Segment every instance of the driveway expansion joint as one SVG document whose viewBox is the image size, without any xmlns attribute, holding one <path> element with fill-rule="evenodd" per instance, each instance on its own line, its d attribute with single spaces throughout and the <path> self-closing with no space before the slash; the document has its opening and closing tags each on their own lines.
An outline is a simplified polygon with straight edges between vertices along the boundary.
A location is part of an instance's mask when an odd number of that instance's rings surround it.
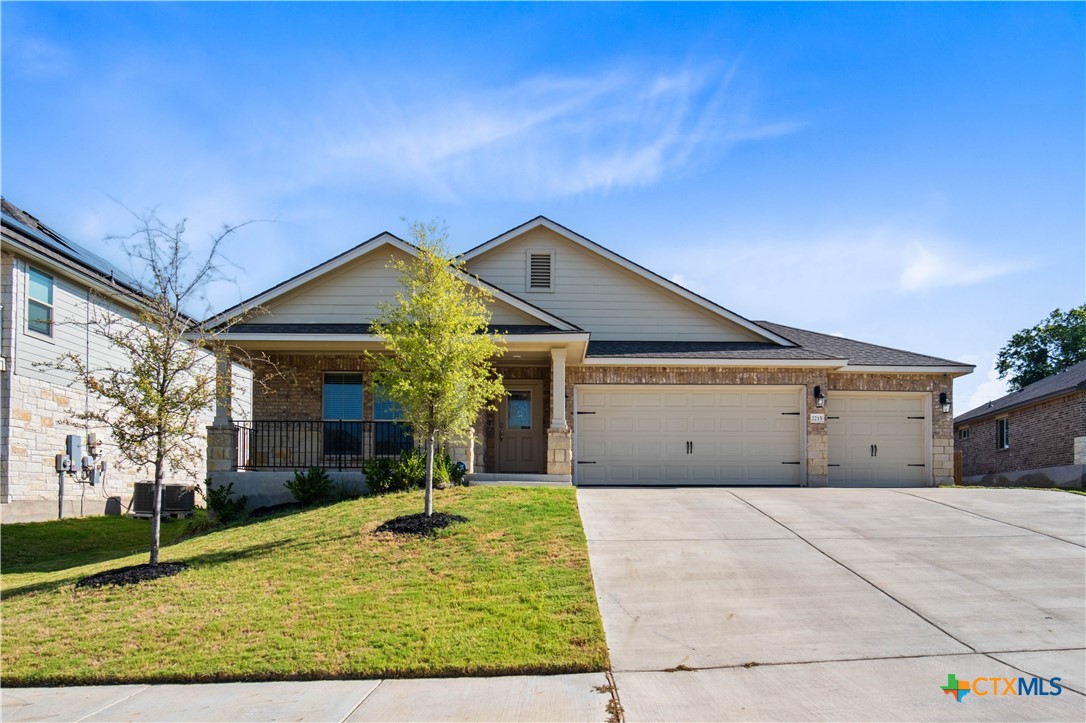
<svg viewBox="0 0 1086 723">
<path fill-rule="evenodd" d="M 376 686 L 373 686 L 349 712 L 338 723 L 343 723 L 351 718 L 368 699 L 385 681 L 384 679 L 379 679 Z"/>
<path fill-rule="evenodd" d="M 796 537 L 827 558 L 852 574 L 891 600 L 909 611 L 935 628 L 954 641 L 967 648 L 974 654 L 978 654 L 977 650 L 971 645 L 962 640 L 932 620 L 879 586 L 827 552 L 802 535 L 793 530 L 785 524 L 747 500 L 733 492 L 732 495 L 777 524 L 796 535 Z"/>
<path fill-rule="evenodd" d="M 1086 549 L 1086 545 L 1084 545 L 1043 532 L 985 515 L 941 501 L 918 495 L 913 494 L 896 489 L 890 489 L 888 491 L 941 505 L 951 509 L 1011 527 L 1023 530 L 1032 533 L 1044 536 L 1057 541 L 1062 542 Z"/>
</svg>

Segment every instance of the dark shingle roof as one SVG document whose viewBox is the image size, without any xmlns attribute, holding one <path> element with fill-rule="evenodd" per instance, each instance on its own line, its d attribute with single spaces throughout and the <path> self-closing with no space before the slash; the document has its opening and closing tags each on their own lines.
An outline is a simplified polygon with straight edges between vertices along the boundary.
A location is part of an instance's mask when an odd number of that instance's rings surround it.
<svg viewBox="0 0 1086 723">
<path fill-rule="evenodd" d="M 660 341 L 590 341 L 586 356 L 591 357 L 626 358 L 709 359 L 738 359 L 821 360 L 839 358 L 801 347 L 787 347 L 771 343 L 735 342 Z"/>
<path fill-rule="evenodd" d="M 0 198 L 0 209 L 4 224 L 21 235 L 24 241 L 36 245 L 37 249 L 58 260 L 66 261 L 107 280 L 114 282 L 134 292 L 142 293 L 139 282 L 114 264 L 63 236 L 42 223 L 38 219 L 14 205 L 4 198 Z"/>
<path fill-rule="evenodd" d="M 800 345 L 807 350 L 820 352 L 832 358 L 847 358 L 850 365 L 859 366 L 958 366 L 964 370 L 971 369 L 971 365 L 926 355 L 871 344 L 844 338 L 800 329 L 758 320 L 758 325 L 766 328 Z"/>
<path fill-rule="evenodd" d="M 1080 389 L 1086 391 L 1086 360 L 1053 375 L 1038 381 L 1020 390 L 1009 394 L 967 412 L 954 419 L 955 424 L 970 421 L 1034 403 Z"/>
<path fill-rule="evenodd" d="M 326 334 L 362 335 L 371 333 L 369 323 L 240 323 L 229 328 L 229 334 Z M 493 333 L 510 334 L 534 334 L 567 333 L 554 327 L 530 325 L 499 325 L 489 325 L 488 330 Z"/>
</svg>

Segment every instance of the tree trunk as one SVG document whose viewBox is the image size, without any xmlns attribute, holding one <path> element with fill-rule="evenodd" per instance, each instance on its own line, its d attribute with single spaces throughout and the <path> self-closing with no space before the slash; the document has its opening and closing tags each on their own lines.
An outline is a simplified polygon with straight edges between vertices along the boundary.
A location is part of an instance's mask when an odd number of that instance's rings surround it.
<svg viewBox="0 0 1086 723">
<path fill-rule="evenodd" d="M 425 515 L 428 517 L 433 514 L 433 475 L 435 444 L 435 435 L 432 431 L 428 439 L 427 461 L 425 483 Z"/>
<path fill-rule="evenodd" d="M 159 560 L 162 497 L 162 490 L 164 474 L 164 460 L 160 457 L 155 464 L 155 475 L 153 491 L 153 510 L 151 524 L 151 544 L 149 565 L 156 566 Z"/>
</svg>

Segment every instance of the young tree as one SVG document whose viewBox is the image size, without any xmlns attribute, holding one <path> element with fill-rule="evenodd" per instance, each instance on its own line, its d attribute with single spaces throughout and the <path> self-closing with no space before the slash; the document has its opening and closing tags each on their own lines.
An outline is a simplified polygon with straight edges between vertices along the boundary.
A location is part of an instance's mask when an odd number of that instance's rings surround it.
<svg viewBox="0 0 1086 723">
<path fill-rule="evenodd" d="M 1036 326 L 1018 331 L 1000 351 L 997 358 L 996 368 L 1002 379 L 1011 374 L 1009 385 L 1013 392 L 1065 369 L 1086 359 L 1086 304 L 1065 312 L 1057 309 Z"/>
<path fill-rule="evenodd" d="M 424 515 L 433 514 L 433 466 L 436 443 L 465 437 L 482 408 L 492 409 L 506 391 L 489 360 L 504 353 L 502 338 L 488 333 L 490 292 L 465 280 L 463 265 L 450 257 L 445 248 L 446 231 L 432 224 L 414 223 L 410 227 L 410 234 L 419 251 L 411 261 L 392 261 L 389 266 L 399 272 L 403 289 L 396 294 L 395 302 L 382 303 L 380 316 L 372 321 L 372 332 L 384 341 L 388 354 L 368 355 L 375 366 L 375 379 L 402 408 L 404 419 L 412 428 L 416 437 L 427 441 Z"/>
<path fill-rule="evenodd" d="M 192 474 L 203 455 L 201 432 L 204 424 L 201 415 L 213 408 L 219 386 L 228 382 L 218 378 L 214 352 L 217 337 L 224 329 L 204 330 L 184 312 L 203 299 L 206 284 L 222 278 L 220 245 L 242 226 L 225 226 L 210 238 L 210 248 L 203 260 L 194 260 L 183 238 L 186 221 L 168 227 L 153 212 L 137 217 L 137 228 L 131 235 L 119 238 L 128 256 L 144 271 L 139 294 L 118 286 L 113 298 L 99 297 L 87 326 L 117 352 L 115 363 L 89 360 L 71 351 L 47 366 L 70 373 L 105 404 L 99 409 L 72 413 L 73 418 L 106 427 L 122 457 L 136 466 L 154 467 L 154 495 L 149 565 L 157 566 L 159 559 L 162 485 L 168 469 Z M 122 308 L 135 309 L 126 314 Z"/>
</svg>

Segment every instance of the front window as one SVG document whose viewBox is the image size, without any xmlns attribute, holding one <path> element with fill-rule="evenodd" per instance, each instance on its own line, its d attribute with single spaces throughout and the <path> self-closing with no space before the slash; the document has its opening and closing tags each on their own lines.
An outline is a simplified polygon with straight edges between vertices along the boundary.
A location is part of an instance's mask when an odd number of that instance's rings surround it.
<svg viewBox="0 0 1086 723">
<path fill-rule="evenodd" d="M 334 455 L 361 454 L 363 449 L 362 426 L 361 421 L 363 417 L 363 378 L 361 373 L 326 373 L 324 378 L 323 393 L 323 416 L 324 422 L 323 449 L 324 455 Z"/>
<path fill-rule="evenodd" d="M 35 269 L 29 268 L 29 278 L 27 324 L 29 330 L 48 336 L 52 336 L 53 312 L 53 278 Z"/>
<path fill-rule="evenodd" d="M 411 449 L 414 445 L 413 439 L 409 426 L 403 422 L 402 409 L 398 403 L 390 397 L 386 388 L 378 386 L 374 390 L 373 415 L 374 421 L 374 438 L 375 454 L 380 456 L 400 454 L 404 450 Z"/>
<path fill-rule="evenodd" d="M 1009 419 L 1003 418 L 1005 419 L 998 419 L 996 423 L 997 426 L 996 433 L 997 449 L 1006 449 L 1010 447 L 1010 440 Z"/>
</svg>

